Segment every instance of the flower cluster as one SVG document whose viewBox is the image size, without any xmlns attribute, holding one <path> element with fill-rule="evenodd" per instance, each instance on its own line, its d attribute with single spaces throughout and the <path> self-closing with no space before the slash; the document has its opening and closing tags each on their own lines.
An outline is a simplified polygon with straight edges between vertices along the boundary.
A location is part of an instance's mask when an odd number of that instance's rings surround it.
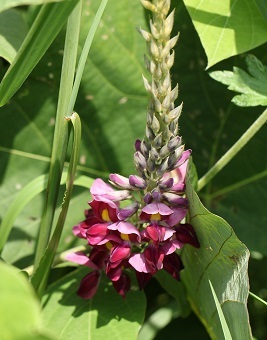
<svg viewBox="0 0 267 340">
<path fill-rule="evenodd" d="M 150 81 L 144 77 L 144 85 L 150 96 L 147 115 L 145 136 L 143 140 L 137 140 L 135 144 L 134 163 L 139 176 L 133 174 L 127 178 L 117 174 L 110 174 L 110 181 L 112 186 L 99 179 L 95 180 L 91 188 L 92 201 L 89 202 L 90 208 L 86 213 L 86 219 L 73 228 L 75 236 L 85 239 L 91 248 L 89 256 L 79 253 L 69 255 L 67 259 L 94 269 L 82 280 L 78 293 L 81 297 L 90 298 L 96 293 L 101 271 L 105 271 L 118 293 L 124 297 L 130 287 L 130 279 L 127 272 L 134 269 L 141 290 L 157 271 L 163 269 L 172 275 L 176 280 L 180 280 L 180 271 L 183 267 L 182 261 L 176 251 L 186 244 L 196 247 L 200 247 L 194 229 L 189 223 L 183 223 L 188 210 L 188 202 L 185 196 L 185 178 L 191 150 L 185 150 L 181 138 L 178 134 L 178 120 L 182 109 L 182 105 L 175 107 L 174 102 L 178 96 L 178 85 L 172 89 L 171 82 L 170 69 L 174 62 L 174 53 L 173 48 L 179 37 L 170 37 L 174 19 L 174 10 L 168 15 L 171 0 L 140 0 L 144 7 L 152 12 L 152 18 L 150 22 L 150 33 L 141 29 L 139 31 L 147 43 L 148 54 L 145 58 L 146 67 L 151 76 Z"/>
<path fill-rule="evenodd" d="M 115 174 L 110 174 L 110 182 L 120 190 L 115 190 L 112 186 L 99 179 L 95 180 L 90 190 L 93 199 L 89 203 L 90 209 L 85 212 L 86 219 L 73 228 L 74 234 L 78 237 L 86 239 L 87 243 L 92 247 L 89 256 L 82 253 L 69 254 L 67 259 L 89 267 L 93 269 L 81 282 L 78 294 L 84 298 L 91 298 L 97 290 L 101 271 L 104 271 L 112 282 L 114 287 L 120 295 L 124 296 L 130 288 L 130 279 L 126 272 L 132 269 L 135 273 L 141 290 L 145 285 L 158 270 L 164 269 L 176 279 L 180 280 L 180 271 L 183 267 L 181 260 L 175 249 L 182 249 L 184 244 L 189 244 L 195 247 L 200 247 L 193 227 L 187 223 L 181 223 L 187 214 L 188 202 L 184 196 L 185 184 L 185 177 L 187 165 L 187 151 L 181 157 L 181 163 L 175 171 L 164 174 L 156 187 L 151 192 L 147 191 L 149 181 L 138 176 L 132 175 L 128 178 Z M 129 203 L 122 209 L 119 204 L 123 202 Z"/>
</svg>

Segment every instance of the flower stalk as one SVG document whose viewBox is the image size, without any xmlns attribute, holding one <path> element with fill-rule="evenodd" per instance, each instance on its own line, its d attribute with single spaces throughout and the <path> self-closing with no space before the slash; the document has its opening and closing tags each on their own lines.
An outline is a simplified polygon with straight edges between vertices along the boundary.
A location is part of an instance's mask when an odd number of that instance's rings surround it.
<svg viewBox="0 0 267 340">
<path fill-rule="evenodd" d="M 146 124 L 145 137 L 135 142 L 134 162 L 139 176 L 133 175 L 126 177 L 116 174 L 109 175 L 111 186 L 99 178 L 95 180 L 90 190 L 93 199 L 89 203 L 90 208 L 85 211 L 85 220 L 80 223 L 73 228 L 75 236 L 85 239 L 91 247 L 90 255 L 79 252 L 67 255 L 66 259 L 91 268 L 90 272 L 81 282 L 78 293 L 83 298 L 91 299 L 96 293 L 102 270 L 108 276 L 117 292 L 124 297 L 131 285 L 128 271 L 134 271 L 141 290 L 158 271 L 164 269 L 177 280 L 180 280 L 180 272 L 183 268 L 182 262 L 176 250 L 180 249 L 186 244 L 196 247 L 200 247 L 195 231 L 191 225 L 183 222 L 188 210 L 188 201 L 185 195 L 185 179 L 187 171 L 187 165 L 191 150 L 185 150 L 181 138 L 178 134 L 178 120 L 181 113 L 182 105 L 175 107 L 174 102 L 178 96 L 178 84 L 172 90 L 170 71 L 174 61 L 174 51 L 172 50 L 179 37 L 170 37 L 173 25 L 174 11 L 169 14 L 170 0 L 155 0 L 151 1 L 141 0 L 144 7 L 152 12 L 152 18 L 150 22 L 150 32 L 139 29 L 140 33 L 147 42 L 148 54 L 145 58 L 146 67 L 151 76 L 150 80 L 144 77 L 144 85 L 150 96 Z M 131 201 L 126 207 L 121 208 L 119 203 L 124 200 Z"/>
</svg>

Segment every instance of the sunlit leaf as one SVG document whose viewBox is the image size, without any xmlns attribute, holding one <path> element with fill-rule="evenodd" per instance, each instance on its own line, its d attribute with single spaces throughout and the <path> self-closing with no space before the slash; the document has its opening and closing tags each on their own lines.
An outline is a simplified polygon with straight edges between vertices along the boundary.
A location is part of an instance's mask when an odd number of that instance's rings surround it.
<svg viewBox="0 0 267 340">
<path fill-rule="evenodd" d="M 252 338 L 251 333 L 248 316 L 247 306 L 246 308 L 249 287 L 247 270 L 249 253 L 245 245 L 240 242 L 227 222 L 221 218 L 210 213 L 201 203 L 188 181 L 187 190 L 187 194 L 190 204 L 190 222 L 193 226 L 198 236 L 201 245 L 200 249 L 196 249 L 190 246 L 185 247 L 182 253 L 182 259 L 186 269 L 181 274 L 183 283 L 185 284 L 188 298 L 192 308 L 203 323 L 212 338 L 217 339 L 224 339 L 223 331 L 212 295 L 209 283 L 211 281 L 220 304 L 233 339 L 239 340 Z"/>
<path fill-rule="evenodd" d="M 85 300 L 76 295 L 80 279 L 88 273 L 88 269 L 83 268 L 75 271 L 51 286 L 48 290 L 43 300 L 44 308 L 43 312 L 44 326 L 49 329 L 56 339 L 70 339 L 75 333 L 75 338 L 80 339 L 99 339 L 103 338 L 110 339 L 126 340 L 136 339 L 139 330 L 144 319 L 145 305 L 146 304 L 144 294 L 135 287 L 127 295 L 124 300 L 114 289 L 104 276 L 101 277 L 101 281 L 96 294 L 91 300 Z"/>
<path fill-rule="evenodd" d="M 222 60 L 247 51 L 256 47 L 266 42 L 267 40 L 265 32 L 267 28 L 267 21 L 263 18 L 255 1 L 245 0 L 234 0 L 236 1 L 226 0 L 218 2 L 211 0 L 184 0 L 185 4 L 205 50 L 208 60 L 208 68 Z"/>
<path fill-rule="evenodd" d="M 44 4 L 50 2 L 56 2 L 65 1 L 63 0 L 1 0 L 0 5 L 0 12 L 8 9 L 11 8 L 19 6 L 32 5 L 37 5 Z"/>
</svg>

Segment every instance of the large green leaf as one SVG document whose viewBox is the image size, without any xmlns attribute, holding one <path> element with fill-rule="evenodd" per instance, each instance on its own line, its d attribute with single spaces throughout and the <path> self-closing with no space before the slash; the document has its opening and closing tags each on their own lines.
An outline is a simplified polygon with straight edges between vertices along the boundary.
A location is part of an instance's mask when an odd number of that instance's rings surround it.
<svg viewBox="0 0 267 340">
<path fill-rule="evenodd" d="M 200 242 L 200 249 L 196 249 L 190 246 L 185 247 L 182 253 L 182 259 L 186 269 L 181 273 L 182 279 L 186 287 L 188 298 L 193 309 L 198 316 L 202 321 L 210 335 L 214 339 L 224 339 L 224 335 L 218 313 L 213 298 L 209 282 L 210 280 L 220 304 L 233 339 L 251 339 L 252 337 L 249 322 L 247 307 L 246 308 L 249 288 L 247 268 L 249 253 L 245 245 L 240 242 L 232 229 L 226 221 L 219 217 L 209 212 L 202 204 L 188 181 L 187 190 L 187 196 L 189 200 L 190 223 L 192 224 L 196 232 Z"/>
<path fill-rule="evenodd" d="M 1 299 L 0 308 L 0 319 L 1 339 L 5 340 L 14 339 L 20 339 L 27 338 L 31 339 L 31 337 L 41 327 L 41 310 L 39 302 L 31 286 L 25 277 L 15 268 L 5 264 L 0 260 L 0 301 Z"/>
<path fill-rule="evenodd" d="M 263 17 L 255 1 L 247 0 L 226 0 L 218 2 L 211 0 L 184 0 L 185 4 L 197 31 L 208 58 L 208 63 L 207 68 L 224 59 L 228 58 L 234 55 L 239 54 L 252 49 L 266 42 L 267 40 L 266 36 L 267 22 Z"/>
<path fill-rule="evenodd" d="M 56 339 L 69 339 L 73 337 L 84 340 L 104 338 L 108 340 L 115 339 L 136 339 L 139 330 L 143 321 L 146 302 L 143 294 L 134 286 L 131 291 L 127 293 L 126 299 L 123 299 L 113 288 L 111 282 L 108 282 L 106 278 L 102 276 L 96 295 L 91 300 L 84 300 L 77 296 L 76 292 L 78 288 L 79 282 L 88 272 L 88 268 L 83 268 L 73 272 L 56 283 L 49 288 L 43 300 L 44 306 L 43 312 L 44 326 L 49 329 Z"/>
</svg>

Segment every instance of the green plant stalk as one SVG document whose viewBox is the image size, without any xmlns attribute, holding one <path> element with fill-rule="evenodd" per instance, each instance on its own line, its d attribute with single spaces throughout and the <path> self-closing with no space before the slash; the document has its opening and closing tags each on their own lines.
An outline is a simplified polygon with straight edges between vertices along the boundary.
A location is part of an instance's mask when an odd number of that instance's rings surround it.
<svg viewBox="0 0 267 340">
<path fill-rule="evenodd" d="M 266 306 L 267 306 L 267 302 L 266 301 L 262 299 L 258 296 L 255 294 L 251 292 L 249 292 L 249 296 L 250 295 L 257 300 L 262 303 Z"/>
<path fill-rule="evenodd" d="M 198 191 L 199 191 L 214 177 L 224 168 L 249 141 L 259 130 L 266 122 L 267 120 L 267 108 L 260 116 L 250 127 L 240 138 L 214 165 L 203 177 L 199 179 L 198 184 Z"/>
<path fill-rule="evenodd" d="M 72 113 L 76 100 L 82 76 L 85 66 L 86 61 L 88 56 L 91 45 L 96 31 L 102 16 L 108 1 L 109 0 L 102 0 L 95 16 L 91 27 L 86 38 L 86 39 L 78 64 L 77 68 L 76 75 L 71 96 L 69 103 L 68 112 L 69 116 Z"/>
<path fill-rule="evenodd" d="M 80 119 L 77 113 L 73 113 L 71 117 L 66 117 L 65 119 L 72 122 L 73 126 L 74 136 L 73 142 L 72 153 L 66 183 L 66 190 L 63 201 L 61 210 L 55 229 L 47 247 L 40 261 L 39 265 L 34 272 L 31 280 L 32 284 L 36 291 L 38 296 L 41 298 L 46 286 L 51 267 L 56 254 L 57 249 L 64 225 L 67 214 L 75 178 L 76 169 L 79 157 L 79 153 L 81 137 L 81 126 Z"/>
<path fill-rule="evenodd" d="M 57 110 L 54 137 L 49 174 L 46 200 L 43 213 L 38 239 L 34 264 L 35 268 L 37 267 L 43 255 L 49 240 L 58 196 L 59 186 L 64 164 L 66 152 L 69 133 L 68 122 L 64 117 L 68 115 L 69 99 L 71 95 L 73 84 L 76 64 L 79 36 L 82 2 L 80 1 L 71 14 L 68 20 L 65 43 L 63 60 L 61 77 Z"/>
</svg>

